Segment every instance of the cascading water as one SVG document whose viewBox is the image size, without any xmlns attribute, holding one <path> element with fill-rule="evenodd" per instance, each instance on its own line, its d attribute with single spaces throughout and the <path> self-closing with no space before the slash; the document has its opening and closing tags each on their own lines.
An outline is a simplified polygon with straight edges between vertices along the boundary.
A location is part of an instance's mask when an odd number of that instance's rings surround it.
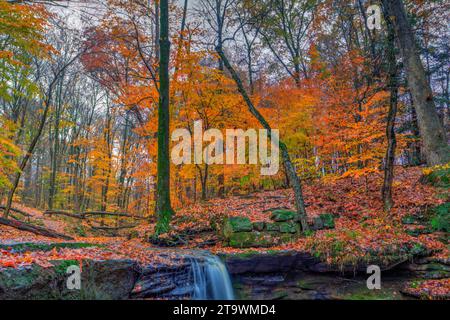
<svg viewBox="0 0 450 320">
<path fill-rule="evenodd" d="M 206 252 L 202 252 L 191 256 L 189 258 L 191 262 L 191 270 L 194 289 L 192 297 L 193 300 L 234 300 L 234 294 L 229 275 L 225 265 L 223 263 L 218 257 Z"/>
</svg>

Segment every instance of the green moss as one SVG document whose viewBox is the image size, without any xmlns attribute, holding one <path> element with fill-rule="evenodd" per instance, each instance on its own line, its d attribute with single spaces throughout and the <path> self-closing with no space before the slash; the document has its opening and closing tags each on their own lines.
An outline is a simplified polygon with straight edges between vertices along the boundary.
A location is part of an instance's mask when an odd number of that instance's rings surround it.
<svg viewBox="0 0 450 320">
<path fill-rule="evenodd" d="M 225 220 L 225 221 L 223 229 L 224 237 L 229 238 L 233 233 L 240 232 L 248 232 L 252 231 L 253 226 L 249 218 L 243 217 L 230 217 Z"/>
<path fill-rule="evenodd" d="M 298 233 L 300 232 L 300 228 L 299 224 L 291 222 L 282 222 L 280 223 L 279 224 L 279 228 L 281 233 L 288 233 L 293 234 Z"/>
<path fill-rule="evenodd" d="M 450 203 L 446 203 L 441 205 L 434 208 L 433 211 L 434 215 L 430 222 L 431 226 L 434 231 L 439 231 L 450 232 Z"/>
<path fill-rule="evenodd" d="M 277 223 L 267 223 L 266 226 L 266 230 L 270 232 L 276 232 L 280 231 L 280 225 Z"/>
<path fill-rule="evenodd" d="M 331 214 L 327 213 L 325 214 L 321 214 L 320 217 L 323 223 L 323 226 L 326 228 L 331 229 L 335 227 L 334 218 L 335 217 Z"/>
<path fill-rule="evenodd" d="M 295 220 L 299 217 L 298 216 L 296 212 L 288 210 L 274 210 L 271 215 L 271 219 L 274 221 L 279 222 L 285 222 Z"/>
<path fill-rule="evenodd" d="M 263 231 L 265 227 L 265 222 L 254 222 L 253 225 L 253 230 L 258 231 Z"/>
<path fill-rule="evenodd" d="M 51 262 L 54 266 L 54 269 L 57 274 L 60 275 L 65 275 L 67 271 L 68 267 L 75 265 L 77 266 L 79 265 L 79 261 L 75 260 L 56 260 Z"/>
<path fill-rule="evenodd" d="M 50 251 L 56 248 L 65 248 L 74 249 L 101 246 L 97 244 L 77 242 L 57 243 L 36 243 L 30 242 L 28 243 L 6 244 L 0 244 L 0 249 L 8 250 L 11 249 L 16 252 L 35 251 Z"/>
<path fill-rule="evenodd" d="M 230 236 L 228 244 L 229 246 L 237 248 L 263 247 L 269 247 L 281 243 L 287 243 L 295 241 L 297 238 L 296 234 L 287 233 L 267 232 L 243 232 L 241 233 L 235 233 Z"/>
</svg>

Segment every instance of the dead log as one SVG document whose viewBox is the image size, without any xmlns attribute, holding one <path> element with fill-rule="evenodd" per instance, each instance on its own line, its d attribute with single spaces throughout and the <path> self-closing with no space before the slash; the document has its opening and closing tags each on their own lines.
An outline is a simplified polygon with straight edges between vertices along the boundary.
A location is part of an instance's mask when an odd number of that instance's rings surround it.
<svg viewBox="0 0 450 320">
<path fill-rule="evenodd" d="M 75 240 L 71 237 L 63 234 L 61 234 L 55 231 L 38 226 L 33 225 L 23 222 L 15 220 L 11 220 L 1 217 L 0 218 L 0 224 L 8 226 L 24 231 L 30 232 L 35 234 L 44 236 L 52 238 L 61 238 L 67 240 Z"/>
<path fill-rule="evenodd" d="M 137 227 L 137 225 L 129 225 L 113 227 L 107 226 L 96 226 L 90 225 L 91 228 L 95 230 L 113 231 L 116 231 L 124 229 L 131 229 Z"/>
<path fill-rule="evenodd" d="M 101 211 L 89 211 L 78 213 L 73 213 L 61 210 L 48 210 L 43 213 L 46 215 L 62 215 L 79 219 L 83 219 L 89 216 L 99 215 L 102 216 L 123 217 L 131 218 L 139 220 L 146 220 L 146 218 L 145 217 L 141 217 L 135 216 L 125 213 L 120 213 Z"/>
<path fill-rule="evenodd" d="M 48 210 L 44 212 L 44 215 L 51 215 L 49 216 L 56 215 L 62 215 L 78 219 L 83 219 L 83 217 L 77 214 L 65 211 L 59 210 Z"/>
<path fill-rule="evenodd" d="M 125 213 L 112 212 L 100 211 L 86 211 L 88 212 L 83 212 L 79 214 L 82 216 L 99 215 L 103 216 L 106 215 L 116 217 L 126 217 L 135 219 L 140 220 L 144 220 L 147 218 L 143 217 L 135 216 Z"/>
<path fill-rule="evenodd" d="M 28 218 L 32 217 L 32 215 L 26 212 L 16 208 L 12 208 L 11 206 L 10 211 L 11 211 L 15 212 Z M 6 206 L 1 205 L 0 208 L 2 210 L 6 210 Z"/>
</svg>

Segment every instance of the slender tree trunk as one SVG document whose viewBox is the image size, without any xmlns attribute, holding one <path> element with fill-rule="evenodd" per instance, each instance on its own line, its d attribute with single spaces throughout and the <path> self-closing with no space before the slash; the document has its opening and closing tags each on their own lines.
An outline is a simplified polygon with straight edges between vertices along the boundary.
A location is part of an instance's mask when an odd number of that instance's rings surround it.
<svg viewBox="0 0 450 320">
<path fill-rule="evenodd" d="M 301 183 L 296 173 L 295 167 L 293 165 L 286 146 L 280 139 L 279 145 L 284 166 L 294 190 L 295 199 L 297 212 L 300 217 L 300 222 L 303 230 L 305 231 L 309 229 L 307 222 L 307 216 L 303 196 Z M 223 51 L 216 47 L 216 50 L 228 71 L 229 71 L 250 111 L 261 124 L 268 132 L 269 137 L 271 138 L 271 127 L 258 110 L 256 109 L 247 93 L 239 76 L 229 62 Z"/>
<path fill-rule="evenodd" d="M 392 197 L 392 186 L 394 175 L 394 167 L 396 144 L 397 144 L 395 130 L 395 121 L 397 112 L 398 98 L 397 68 L 397 64 L 395 52 L 395 33 L 391 22 L 389 18 L 386 19 L 388 27 L 387 56 L 388 60 L 389 76 L 390 103 L 388 112 L 386 133 L 387 137 L 388 145 L 385 158 L 384 181 L 382 189 L 382 198 L 385 212 L 389 212 L 394 205 Z"/>
<path fill-rule="evenodd" d="M 171 206 L 170 195 L 170 166 L 169 143 L 170 114 L 169 113 L 169 63 L 170 51 L 169 28 L 169 19 L 168 0 L 160 0 L 160 53 L 159 76 L 159 88 L 160 92 L 158 114 L 158 148 L 157 171 L 157 202 L 156 209 L 158 220 L 156 230 L 157 235 L 168 231 L 171 218 L 173 214 L 173 210 Z"/>
<path fill-rule="evenodd" d="M 406 70 L 409 88 L 410 88 L 417 114 L 419 128 L 423 142 L 425 155 L 428 165 L 434 165 L 446 163 L 450 161 L 450 148 L 447 143 L 445 131 L 439 118 L 436 109 L 431 88 L 426 76 L 425 72 L 416 44 L 411 26 L 408 20 L 404 5 L 402 0 L 382 0 L 386 15 L 391 19 L 398 39 L 403 60 Z"/>
<path fill-rule="evenodd" d="M 57 97 L 58 101 L 55 112 L 54 134 L 53 149 L 51 160 L 51 171 L 49 187 L 48 209 L 51 210 L 53 209 L 54 198 L 56 194 L 56 182 L 58 166 L 59 150 L 59 138 L 60 120 L 62 104 L 61 98 L 62 94 L 62 90 L 64 79 L 64 75 L 62 75 L 59 85 L 58 91 L 58 95 Z"/>
<path fill-rule="evenodd" d="M 40 123 L 38 130 L 29 146 L 27 151 L 22 160 L 19 166 L 19 171 L 15 174 L 13 184 L 8 196 L 6 208 L 4 212 L 4 218 L 8 218 L 9 212 L 11 208 L 14 195 L 20 181 L 21 175 L 33 153 L 36 146 L 38 142 L 44 128 L 47 117 L 51 99 L 51 92 L 49 97 L 45 103 L 44 111 L 41 118 Z"/>
</svg>

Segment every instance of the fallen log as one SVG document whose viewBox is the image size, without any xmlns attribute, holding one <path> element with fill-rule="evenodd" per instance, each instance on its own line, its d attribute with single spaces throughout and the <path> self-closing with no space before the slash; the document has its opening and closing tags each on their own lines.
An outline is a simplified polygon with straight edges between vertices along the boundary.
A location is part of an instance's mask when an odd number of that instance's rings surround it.
<svg viewBox="0 0 450 320">
<path fill-rule="evenodd" d="M 12 208 L 11 206 L 10 211 L 11 211 L 15 212 L 24 216 L 25 217 L 29 218 L 33 216 L 32 215 L 26 212 L 16 208 Z M 6 210 L 6 206 L 1 205 L 0 208 L 2 210 Z"/>
<path fill-rule="evenodd" d="M 62 215 L 78 219 L 83 219 L 83 216 L 81 216 L 78 214 L 73 213 L 65 211 L 59 210 L 48 210 L 44 212 L 44 215 Z"/>
<path fill-rule="evenodd" d="M 116 217 L 114 216 L 121 217 L 126 217 L 135 219 L 140 220 L 144 220 L 147 218 L 143 217 L 135 216 L 125 213 L 112 212 L 100 211 L 86 211 L 79 214 L 83 216 L 96 215 L 100 215 L 102 216 L 106 215 Z"/>
<path fill-rule="evenodd" d="M 63 215 L 79 219 L 83 219 L 89 216 L 99 215 L 102 216 L 123 217 L 132 218 L 138 220 L 144 220 L 148 219 L 144 217 L 135 216 L 125 213 L 108 212 L 104 211 L 89 211 L 77 213 L 73 213 L 61 210 L 48 210 L 43 213 L 46 215 Z"/>
<path fill-rule="evenodd" d="M 95 230 L 102 230 L 106 231 L 110 230 L 112 231 L 116 231 L 124 229 L 131 229 L 137 227 L 137 225 L 129 225 L 113 227 L 109 226 L 96 226 L 90 225 L 91 228 Z"/>
<path fill-rule="evenodd" d="M 15 220 L 11 220 L 1 217 L 0 218 L 0 224 L 12 227 L 23 231 L 27 231 L 35 234 L 53 238 L 59 238 L 67 240 L 73 240 L 75 239 L 71 237 L 63 234 L 61 234 L 55 231 L 38 226 L 33 225 L 23 222 Z"/>
</svg>

